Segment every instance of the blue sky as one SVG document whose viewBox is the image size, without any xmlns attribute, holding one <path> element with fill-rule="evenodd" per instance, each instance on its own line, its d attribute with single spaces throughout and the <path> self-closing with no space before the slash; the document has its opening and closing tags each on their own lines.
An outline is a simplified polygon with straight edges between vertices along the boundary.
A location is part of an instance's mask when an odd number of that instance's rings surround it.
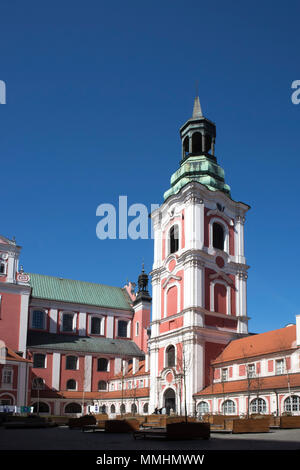
<svg viewBox="0 0 300 470">
<path fill-rule="evenodd" d="M 268 1 L 252 2 L 224 1 L 209 2 L 189 0 L 183 3 L 176 0 L 144 2 L 138 1 L 8 1 L 2 0 L 0 10 L 0 77 L 7 85 L 7 105 L 0 105 L 1 197 L 1 233 L 18 241 L 23 247 L 22 262 L 26 271 L 123 286 L 127 279 L 137 280 L 143 258 L 148 272 L 152 268 L 153 240 L 99 240 L 96 236 L 96 207 L 102 203 L 117 204 L 119 195 L 128 195 L 128 203 L 160 204 L 171 175 L 178 167 L 180 156 L 179 128 L 191 115 L 197 80 L 204 115 L 217 124 L 216 155 L 226 174 L 226 182 L 231 186 L 233 198 L 251 205 L 245 228 L 246 257 L 250 265 L 248 287 L 249 331 L 259 332 L 278 328 L 295 321 L 295 314 L 300 313 L 298 297 L 299 233 L 300 107 L 291 102 L 291 83 L 299 78 L 299 3 L 293 0 L 285 4 Z"/>
</svg>

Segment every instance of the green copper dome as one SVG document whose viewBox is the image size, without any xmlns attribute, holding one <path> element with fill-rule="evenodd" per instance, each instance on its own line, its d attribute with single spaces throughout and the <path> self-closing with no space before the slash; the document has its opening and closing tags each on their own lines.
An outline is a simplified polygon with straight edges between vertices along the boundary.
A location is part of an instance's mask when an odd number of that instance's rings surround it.
<svg viewBox="0 0 300 470">
<path fill-rule="evenodd" d="M 183 162 L 181 166 L 171 177 L 171 188 L 164 193 L 164 201 L 172 195 L 176 194 L 180 191 L 182 187 L 191 182 L 194 181 L 201 183 L 209 189 L 213 191 L 220 190 L 230 196 L 230 187 L 225 183 L 224 174 L 224 170 L 215 162 L 209 157 L 205 155 L 200 156 L 190 156 Z"/>
<path fill-rule="evenodd" d="M 196 97 L 194 104 L 193 115 L 181 128 L 180 132 L 182 143 L 182 158 L 180 168 L 171 176 L 171 188 L 164 193 L 164 200 L 177 193 L 187 184 L 195 181 L 200 183 L 212 191 L 221 191 L 230 196 L 230 188 L 225 182 L 225 177 L 224 170 L 218 164 L 214 152 L 216 131 L 215 124 L 204 117 L 202 113 L 199 97 Z"/>
</svg>

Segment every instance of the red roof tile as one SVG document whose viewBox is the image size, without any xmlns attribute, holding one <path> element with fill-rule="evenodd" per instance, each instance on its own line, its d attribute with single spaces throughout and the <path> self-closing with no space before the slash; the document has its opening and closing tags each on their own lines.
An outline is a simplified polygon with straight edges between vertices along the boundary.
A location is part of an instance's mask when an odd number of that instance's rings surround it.
<svg viewBox="0 0 300 470">
<path fill-rule="evenodd" d="M 8 347 L 6 345 L 5 350 L 6 348 L 6 354 L 5 358 L 7 361 L 24 362 L 31 363 L 33 362 L 29 360 L 24 358 Z"/>
<path fill-rule="evenodd" d="M 123 378 L 127 378 L 140 376 L 141 375 L 148 375 L 151 373 L 145 371 L 145 360 L 141 361 L 139 361 L 139 366 L 138 370 L 134 375 L 133 372 L 133 364 L 129 365 L 127 374 L 124 375 Z M 121 372 L 117 374 L 110 379 L 111 380 L 121 379 L 122 378 L 122 374 Z"/>
<path fill-rule="evenodd" d="M 253 392 L 264 390 L 272 389 L 283 389 L 288 387 L 288 384 L 291 387 L 300 387 L 300 373 L 296 374 L 288 374 L 267 377 L 263 377 L 255 378 L 251 379 L 250 385 L 248 389 L 248 381 L 247 379 L 235 381 L 231 381 L 216 383 L 210 385 L 201 391 L 196 393 L 194 396 L 216 395 L 225 394 L 244 392 L 249 390 Z"/>
<path fill-rule="evenodd" d="M 132 398 L 149 397 L 149 388 L 147 387 L 145 388 L 137 388 L 129 390 L 123 390 L 123 394 L 121 390 L 104 392 L 88 392 L 76 391 L 63 391 L 41 390 L 39 392 L 39 398 L 45 398 L 76 399 L 83 399 L 87 400 L 98 399 L 112 399 L 125 398 Z M 32 397 L 37 397 L 37 391 L 32 389 Z"/>
<path fill-rule="evenodd" d="M 222 352 L 211 364 L 215 365 L 219 363 L 230 362 L 235 360 L 269 354 L 280 351 L 285 351 L 296 348 L 296 325 L 292 325 L 281 329 L 275 330 L 260 334 L 247 336 L 247 337 L 231 341 Z"/>
</svg>

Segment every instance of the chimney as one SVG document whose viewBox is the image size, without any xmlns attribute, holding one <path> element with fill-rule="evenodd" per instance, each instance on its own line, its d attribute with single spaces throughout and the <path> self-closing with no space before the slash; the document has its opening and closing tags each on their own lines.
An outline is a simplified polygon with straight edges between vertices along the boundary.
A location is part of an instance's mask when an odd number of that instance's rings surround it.
<svg viewBox="0 0 300 470">
<path fill-rule="evenodd" d="M 133 359 L 132 372 L 134 374 L 136 374 L 138 372 L 139 368 L 139 359 L 134 357 Z"/>
<path fill-rule="evenodd" d="M 296 315 L 296 345 L 299 346 L 300 346 L 300 315 Z"/>
</svg>

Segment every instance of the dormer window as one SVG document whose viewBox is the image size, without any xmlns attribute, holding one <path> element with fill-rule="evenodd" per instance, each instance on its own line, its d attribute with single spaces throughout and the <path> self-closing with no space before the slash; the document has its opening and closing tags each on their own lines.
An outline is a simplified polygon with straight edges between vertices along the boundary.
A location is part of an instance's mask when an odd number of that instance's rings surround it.
<svg viewBox="0 0 300 470">
<path fill-rule="evenodd" d="M 170 230 L 169 234 L 170 254 L 177 252 L 179 248 L 179 232 L 178 227 L 177 225 L 173 225 Z"/>
</svg>

